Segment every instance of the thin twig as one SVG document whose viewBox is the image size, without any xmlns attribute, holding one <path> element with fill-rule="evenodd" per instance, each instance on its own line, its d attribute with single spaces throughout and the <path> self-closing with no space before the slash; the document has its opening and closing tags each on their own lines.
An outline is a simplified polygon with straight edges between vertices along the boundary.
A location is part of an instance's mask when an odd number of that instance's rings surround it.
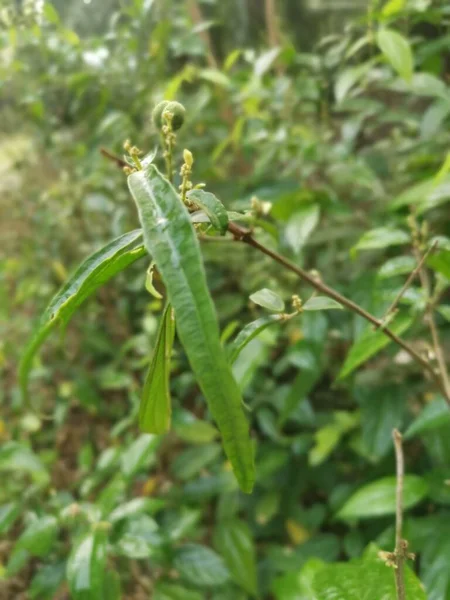
<svg viewBox="0 0 450 600">
<path fill-rule="evenodd" d="M 438 243 L 437 241 L 425 252 L 415 268 L 410 274 L 405 282 L 403 286 L 392 303 L 386 311 L 381 320 L 384 322 L 389 315 L 396 309 L 399 302 L 408 288 L 422 268 L 426 260 L 432 252 L 436 249 Z"/>
<path fill-rule="evenodd" d="M 199 35 L 203 40 L 207 48 L 207 58 L 209 66 L 214 69 L 219 69 L 218 63 L 215 57 L 211 37 L 209 31 L 204 29 L 199 32 Z M 187 6 L 190 14 L 191 18 L 195 25 L 200 26 L 204 21 L 201 9 L 198 2 L 195 0 L 188 0 Z"/>
<path fill-rule="evenodd" d="M 393 429 L 393 436 L 396 459 L 396 525 L 395 529 L 396 533 L 394 558 L 395 568 L 394 566 L 397 600 L 406 600 L 406 596 L 404 576 L 404 563 L 407 557 L 407 543 L 403 538 L 403 501 L 404 479 L 404 459 L 402 443 L 402 435 L 397 429 Z"/>
<path fill-rule="evenodd" d="M 100 152 L 103 156 L 116 163 L 117 166 L 121 168 L 126 167 L 124 166 L 129 166 L 127 162 L 120 157 L 112 153 L 108 150 L 102 147 L 101 149 L 100 147 Z"/>
<path fill-rule="evenodd" d="M 427 323 L 429 327 L 432 339 L 434 351 L 439 368 L 438 376 L 441 380 L 444 391 L 444 395 L 448 403 L 450 404 L 450 380 L 442 348 L 439 337 L 439 335 L 434 316 L 434 302 L 432 298 L 432 292 L 430 279 L 427 271 L 423 264 L 419 271 L 422 286 L 427 298 L 427 305 L 425 315 Z M 416 248 L 416 255 L 418 255 L 419 250 Z"/>
<path fill-rule="evenodd" d="M 251 230 L 243 228 L 234 222 L 228 223 L 228 231 L 234 236 L 235 240 L 245 243 L 271 258 L 285 268 L 293 272 L 310 284 L 316 290 L 332 298 L 342 305 L 374 325 L 378 328 L 381 327 L 383 333 L 404 350 L 427 372 L 435 383 L 439 388 L 448 402 L 450 403 L 450 390 L 448 390 L 443 380 L 435 371 L 432 365 L 411 346 L 387 327 L 384 327 L 382 321 L 362 308 L 358 305 L 304 270 L 276 252 L 266 247 L 255 239 L 252 235 Z M 100 149 L 103 155 L 113 161 L 119 166 L 121 166 L 122 159 L 103 149 Z"/>
<path fill-rule="evenodd" d="M 265 0 L 264 6 L 266 26 L 267 30 L 268 44 L 270 48 L 275 48 L 280 46 L 280 33 L 278 25 L 277 14 L 275 0 Z M 278 75 L 282 75 L 283 70 L 281 65 L 278 60 L 275 65 Z"/>
<path fill-rule="evenodd" d="M 266 247 L 255 239 L 249 230 L 241 227 L 235 223 L 230 222 L 227 229 L 232 233 L 236 240 L 240 241 L 258 250 L 271 258 L 306 281 L 313 287 L 320 292 L 334 299 L 339 303 L 362 317 L 377 327 L 381 327 L 383 325 L 382 321 L 362 308 L 351 300 L 343 296 L 338 292 L 310 274 L 281 255 L 274 251 Z M 432 365 L 411 346 L 387 327 L 382 328 L 383 333 L 403 349 L 428 373 L 439 388 L 447 398 L 447 393 L 440 378 L 436 373 Z"/>
</svg>

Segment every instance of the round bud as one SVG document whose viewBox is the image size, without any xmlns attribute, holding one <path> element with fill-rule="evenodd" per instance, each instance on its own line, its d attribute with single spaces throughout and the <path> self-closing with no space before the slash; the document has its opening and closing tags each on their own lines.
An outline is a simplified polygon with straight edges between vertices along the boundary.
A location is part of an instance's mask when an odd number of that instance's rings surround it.
<svg viewBox="0 0 450 600">
<path fill-rule="evenodd" d="M 169 112 L 173 114 L 172 123 L 172 129 L 175 131 L 181 128 L 184 122 L 185 116 L 185 109 L 183 105 L 176 101 L 172 101 L 165 106 L 163 110 Z"/>
<path fill-rule="evenodd" d="M 157 128 L 161 128 L 163 124 L 162 121 L 162 115 L 168 104 L 170 104 L 169 101 L 160 101 L 154 108 L 152 112 L 152 119 L 153 123 Z"/>
</svg>

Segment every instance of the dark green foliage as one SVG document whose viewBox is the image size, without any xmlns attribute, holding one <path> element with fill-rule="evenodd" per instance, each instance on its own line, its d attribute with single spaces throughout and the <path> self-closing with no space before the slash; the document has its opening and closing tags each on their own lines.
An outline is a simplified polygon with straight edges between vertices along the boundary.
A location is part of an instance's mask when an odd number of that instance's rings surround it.
<svg viewBox="0 0 450 600">
<path fill-rule="evenodd" d="M 261 243 L 309 271 L 381 319 L 418 263 L 411 242 L 420 236 L 419 255 L 437 241 L 437 250 L 426 259 L 436 325 L 446 361 L 450 354 L 449 98 L 448 10 L 444 1 L 414 0 L 362 3 L 357 17 L 323 0 L 308 17 L 308 3 L 280 0 L 268 28 L 262 2 L 54 1 L 37 14 L 27 1 L 0 8 L 0 187 L 2 208 L 0 222 L 0 475 L 0 597 L 99 599 L 212 600 L 325 600 L 329 597 L 395 600 L 394 573 L 376 554 L 394 549 L 395 467 L 391 428 L 405 432 L 405 537 L 418 559 L 407 566 L 407 599 L 424 600 L 420 579 L 430 600 L 449 600 L 450 413 L 446 400 L 417 363 L 379 331 L 252 248 L 234 240 L 228 229 L 231 221 L 250 231 Z M 182 253 L 189 278 L 168 270 L 160 247 L 147 258 L 135 206 L 121 168 L 100 153 L 101 148 L 121 158 L 126 138 L 143 150 L 142 163 L 153 173 L 166 167 L 160 141 L 162 112 L 177 99 L 185 107 L 174 121 L 173 184 L 162 199 L 180 207 L 188 242 Z M 425 312 L 427 295 L 420 277 L 414 278 L 387 324 L 437 367 Z M 193 289 L 188 308 L 203 302 L 191 331 L 177 319 L 178 338 L 165 308 L 168 295 L 177 313 L 183 313 L 188 295 L 178 290 L 180 283 Z M 194 157 L 186 212 L 177 196 L 185 147 Z M 249 490 L 255 453 L 256 483 L 251 495 L 241 493 L 232 467 Z M 23 401 L 26 386 L 31 404 L 54 417 L 44 422 Z M 153 259 L 151 295 L 146 290 L 146 270 Z M 211 324 L 212 347 L 201 325 L 205 316 Z M 147 248 L 163 242 L 152 230 Z M 293 294 L 302 299 L 301 315 L 292 305 Z M 65 338 L 46 336 L 60 324 Z M 225 421 L 230 412 L 237 416 L 237 429 Z M 227 434 L 228 460 L 221 444 Z M 192 338 L 199 342 L 194 359 Z"/>
</svg>

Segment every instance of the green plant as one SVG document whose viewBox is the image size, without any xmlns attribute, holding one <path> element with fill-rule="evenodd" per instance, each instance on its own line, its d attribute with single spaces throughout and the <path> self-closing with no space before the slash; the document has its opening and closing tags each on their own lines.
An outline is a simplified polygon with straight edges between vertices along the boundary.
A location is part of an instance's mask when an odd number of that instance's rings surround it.
<svg viewBox="0 0 450 600">
<path fill-rule="evenodd" d="M 393 572 L 377 557 L 378 549 L 394 549 L 395 482 L 392 428 L 404 431 L 405 456 L 403 537 L 419 558 L 405 573 L 409 597 L 424 597 L 411 568 L 418 572 L 432 600 L 448 597 L 448 518 L 449 410 L 433 374 L 448 350 L 448 127 L 446 12 L 439 3 L 373 3 L 369 30 L 364 16 L 307 48 L 293 21 L 283 21 L 294 3 L 279 3 L 267 50 L 261 47 L 261 22 L 235 53 L 240 28 L 229 27 L 228 6 L 217 3 L 137 2 L 102 20 L 47 4 L 40 21 L 15 23 L 0 33 L 14 53 L 1 54 L 4 165 L 5 236 L 10 256 L 2 258 L 0 363 L 6 426 L 0 422 L 0 470 L 7 475 L 0 497 L 0 526 L 6 541 L 0 552 L 1 591 L 50 599 L 56 594 L 113 598 L 263 598 L 318 597 L 382 592 L 391 600 L 396 596 Z M 221 343 L 242 397 L 256 459 L 256 481 L 252 495 L 240 494 L 183 347 L 172 336 L 171 314 L 160 297 L 166 295 L 157 265 L 151 265 L 139 230 L 135 211 L 122 173 L 98 154 L 102 145 L 120 166 L 120 143 L 127 135 L 146 148 L 154 148 L 151 106 L 177 98 L 188 108 L 184 125 L 176 134 L 183 153 L 184 173 L 178 177 L 179 152 L 152 158 L 174 181 L 194 223 L 221 330 Z M 62 351 L 53 337 L 44 348 L 45 362 L 29 354 L 32 404 L 52 413 L 53 421 L 42 421 L 23 404 L 13 378 L 32 320 L 72 266 L 113 237 L 116 241 L 98 254 L 86 281 L 53 307 L 64 323 L 85 293 L 97 293 L 67 332 Z M 328 300 L 323 290 L 311 298 L 302 275 L 340 294 Z M 418 362 L 382 332 L 383 326 L 395 332 L 422 360 Z M 343 295 L 377 320 L 371 324 L 360 314 L 340 308 Z M 137 424 L 163 430 L 173 421 L 165 437 L 139 433 Z M 189 17 L 192 3 L 201 8 L 196 22 Z M 127 270 L 108 285 L 107 280 L 128 262 Z M 206 180 L 209 191 L 188 188 Z M 163 153 L 173 144 L 165 132 Z M 212 28 L 207 45 L 202 34 Z"/>
</svg>

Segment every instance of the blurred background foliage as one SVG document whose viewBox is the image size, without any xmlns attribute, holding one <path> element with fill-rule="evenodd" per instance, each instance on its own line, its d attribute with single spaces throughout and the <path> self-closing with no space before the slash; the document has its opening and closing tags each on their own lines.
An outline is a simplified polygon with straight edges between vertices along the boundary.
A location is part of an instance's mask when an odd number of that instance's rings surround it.
<svg viewBox="0 0 450 600">
<path fill-rule="evenodd" d="M 358 1 L 241 0 L 19 1 L 0 4 L 0 356 L 1 385 L 0 599 L 65 598 L 185 600 L 262 598 L 314 600 L 308 581 L 325 563 L 372 557 L 370 543 L 393 549 L 393 426 L 406 432 L 406 534 L 418 558 L 414 566 L 432 600 L 449 600 L 450 413 L 444 401 L 405 354 L 391 345 L 346 378 L 336 380 L 351 346 L 367 329 L 365 322 L 346 311 L 312 312 L 254 338 L 233 367 L 244 394 L 256 448 L 257 484 L 251 497 L 239 493 L 184 355 L 176 344 L 171 381 L 175 406 L 172 432 L 163 438 L 140 434 L 136 425 L 140 391 L 154 342 L 161 304 L 145 291 L 146 258 L 108 284 L 74 318 L 62 337 L 54 336 L 33 368 L 33 404 L 53 413 L 53 421 L 44 421 L 24 408 L 16 382 L 16 365 L 35 321 L 49 299 L 81 259 L 111 238 L 138 226 L 123 172 L 99 153 L 102 146 L 119 155 L 126 137 L 150 152 L 159 142 L 149 116 L 156 101 L 176 98 L 187 107 L 187 120 L 178 137 L 178 159 L 186 146 L 194 155 L 194 182 L 202 181 L 232 210 L 256 206 L 268 215 L 255 234 L 380 317 L 415 265 L 407 217 L 411 206 L 429 244 L 438 239 L 440 248 L 429 261 L 439 302 L 436 318 L 444 350 L 449 357 L 450 200 L 450 132 L 450 8 L 445 1 L 420 0 Z M 293 293 L 306 300 L 312 291 L 249 248 L 226 242 L 203 244 L 209 282 L 226 342 L 247 323 L 264 314 L 248 297 L 260 288 L 271 288 L 288 302 Z M 427 300 L 419 282 L 413 282 L 400 306 L 410 318 L 406 335 L 419 351 L 429 352 L 430 336 L 422 315 Z M 377 31 L 386 26 L 407 41 L 399 62 L 377 46 Z M 322 571 L 338 585 L 335 569 Z"/>
</svg>

